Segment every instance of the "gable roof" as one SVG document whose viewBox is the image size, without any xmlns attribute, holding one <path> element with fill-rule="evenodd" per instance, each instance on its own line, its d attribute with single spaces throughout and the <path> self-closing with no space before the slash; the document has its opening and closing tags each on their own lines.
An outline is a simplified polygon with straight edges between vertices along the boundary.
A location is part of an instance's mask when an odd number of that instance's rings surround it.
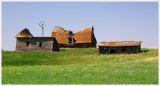
<svg viewBox="0 0 160 86">
<path fill-rule="evenodd" d="M 32 37 L 34 36 L 30 33 L 29 29 L 26 28 L 24 29 L 17 34 L 16 37 Z"/>
</svg>

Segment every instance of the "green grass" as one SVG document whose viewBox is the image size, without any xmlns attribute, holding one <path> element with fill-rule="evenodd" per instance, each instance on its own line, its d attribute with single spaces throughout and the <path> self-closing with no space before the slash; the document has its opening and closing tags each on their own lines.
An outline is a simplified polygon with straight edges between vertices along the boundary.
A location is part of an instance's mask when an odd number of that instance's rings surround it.
<svg viewBox="0 0 160 86">
<path fill-rule="evenodd" d="M 6 51 L 2 51 L 2 83 L 5 84 L 158 84 L 158 50 L 156 49 L 143 49 L 143 52 L 139 54 L 121 54 L 103 55 L 99 55 L 96 48 L 68 48 L 64 49 L 61 49 L 60 52 L 26 52 Z"/>
</svg>

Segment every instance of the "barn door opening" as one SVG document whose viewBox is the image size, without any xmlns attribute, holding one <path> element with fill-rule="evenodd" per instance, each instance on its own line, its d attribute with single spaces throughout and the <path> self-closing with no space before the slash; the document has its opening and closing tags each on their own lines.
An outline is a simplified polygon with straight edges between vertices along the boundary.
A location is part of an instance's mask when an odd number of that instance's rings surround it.
<svg viewBox="0 0 160 86">
<path fill-rule="evenodd" d="M 126 48 L 122 48 L 124 49 L 121 49 L 122 53 L 127 53 L 127 52 Z"/>
<path fill-rule="evenodd" d="M 109 53 L 111 54 L 115 54 L 115 50 L 114 49 L 110 49 Z"/>
</svg>

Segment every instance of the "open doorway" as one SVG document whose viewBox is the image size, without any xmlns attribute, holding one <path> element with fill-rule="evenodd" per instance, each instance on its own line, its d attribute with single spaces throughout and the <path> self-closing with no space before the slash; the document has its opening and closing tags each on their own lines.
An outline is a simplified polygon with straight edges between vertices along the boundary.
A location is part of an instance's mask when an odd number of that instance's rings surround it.
<svg viewBox="0 0 160 86">
<path fill-rule="evenodd" d="M 126 53 L 127 52 L 126 48 L 125 48 L 121 49 L 121 51 L 122 53 Z"/>
<path fill-rule="evenodd" d="M 115 50 L 114 49 L 110 49 L 109 53 L 111 54 L 115 54 Z"/>
</svg>

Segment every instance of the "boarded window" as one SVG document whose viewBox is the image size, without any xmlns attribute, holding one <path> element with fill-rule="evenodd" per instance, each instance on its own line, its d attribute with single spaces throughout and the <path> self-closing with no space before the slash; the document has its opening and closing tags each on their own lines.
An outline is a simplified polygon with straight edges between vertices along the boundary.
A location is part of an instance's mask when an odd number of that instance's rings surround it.
<svg viewBox="0 0 160 86">
<path fill-rule="evenodd" d="M 73 35 L 73 32 L 70 30 L 68 30 L 68 35 Z"/>
</svg>

